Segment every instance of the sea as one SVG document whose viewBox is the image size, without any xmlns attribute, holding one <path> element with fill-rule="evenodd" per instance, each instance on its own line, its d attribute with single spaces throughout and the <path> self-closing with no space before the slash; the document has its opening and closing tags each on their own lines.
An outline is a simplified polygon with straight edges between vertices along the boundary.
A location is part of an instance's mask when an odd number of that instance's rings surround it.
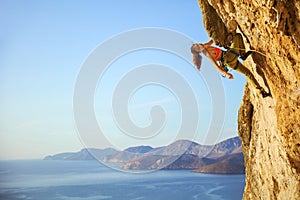
<svg viewBox="0 0 300 200">
<path fill-rule="evenodd" d="M 242 199 L 245 182 L 245 175 L 221 175 L 196 173 L 189 170 L 162 170 L 145 173 L 132 173 L 119 171 L 106 166 L 97 161 L 92 160 L 88 161 L 26 160 L 12 161 L 0 161 L 0 199 L 3 200 L 238 200 Z"/>
</svg>

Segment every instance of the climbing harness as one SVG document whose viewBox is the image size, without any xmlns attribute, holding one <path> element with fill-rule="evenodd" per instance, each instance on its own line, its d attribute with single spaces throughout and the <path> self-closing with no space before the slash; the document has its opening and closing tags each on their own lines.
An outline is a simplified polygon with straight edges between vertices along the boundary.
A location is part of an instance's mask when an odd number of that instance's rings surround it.
<svg viewBox="0 0 300 200">
<path fill-rule="evenodd" d="M 227 52 L 231 53 L 237 56 L 238 57 L 240 57 L 240 54 L 235 51 L 231 48 L 227 49 Z"/>
</svg>

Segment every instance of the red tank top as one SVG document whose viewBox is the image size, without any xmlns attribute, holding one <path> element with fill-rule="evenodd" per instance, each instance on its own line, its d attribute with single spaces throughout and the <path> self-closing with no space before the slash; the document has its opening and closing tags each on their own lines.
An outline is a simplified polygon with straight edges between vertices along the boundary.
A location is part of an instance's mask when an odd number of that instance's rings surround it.
<svg viewBox="0 0 300 200">
<path fill-rule="evenodd" d="M 214 59 L 216 60 L 220 57 L 222 50 L 216 47 L 214 47 L 215 52 L 215 56 Z"/>
</svg>

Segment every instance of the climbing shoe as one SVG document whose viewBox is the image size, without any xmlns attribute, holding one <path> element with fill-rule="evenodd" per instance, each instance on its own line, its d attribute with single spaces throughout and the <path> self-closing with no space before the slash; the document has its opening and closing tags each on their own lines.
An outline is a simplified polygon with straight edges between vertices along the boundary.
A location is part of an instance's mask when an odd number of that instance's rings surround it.
<svg viewBox="0 0 300 200">
<path fill-rule="evenodd" d="M 226 38 L 225 42 L 225 46 L 226 45 L 229 47 L 230 46 L 235 35 L 234 33 L 229 33 Z"/>
<path fill-rule="evenodd" d="M 266 92 L 267 91 L 262 90 L 261 93 L 262 97 L 264 98 L 270 96 L 271 96 L 271 94 Z"/>
<path fill-rule="evenodd" d="M 243 56 L 242 54 L 240 57 L 242 60 L 246 60 L 248 56 L 252 54 L 252 51 L 250 51 L 246 52 Z"/>
</svg>

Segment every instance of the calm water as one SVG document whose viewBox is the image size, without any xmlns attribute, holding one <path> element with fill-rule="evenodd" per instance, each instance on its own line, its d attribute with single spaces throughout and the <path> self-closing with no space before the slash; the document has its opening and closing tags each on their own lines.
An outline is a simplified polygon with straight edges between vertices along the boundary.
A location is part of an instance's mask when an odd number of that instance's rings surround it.
<svg viewBox="0 0 300 200">
<path fill-rule="evenodd" d="M 34 161 L 0 161 L 0 200 L 18 199 L 43 200 L 107 200 L 161 200 L 194 200 L 198 199 L 205 200 L 238 200 L 242 198 L 243 190 L 245 184 L 244 179 L 245 175 L 210 175 L 190 172 L 185 170 L 175 171 L 169 171 L 165 170 L 144 174 L 133 174 L 116 171 L 103 166 L 96 161 L 51 161 L 38 160 Z"/>
</svg>

